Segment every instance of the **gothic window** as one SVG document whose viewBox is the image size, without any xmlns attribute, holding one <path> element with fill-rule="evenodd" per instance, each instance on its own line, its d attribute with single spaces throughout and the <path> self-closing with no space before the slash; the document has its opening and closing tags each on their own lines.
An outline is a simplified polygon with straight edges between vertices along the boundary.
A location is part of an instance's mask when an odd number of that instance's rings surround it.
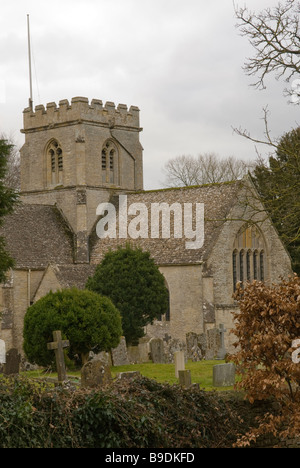
<svg viewBox="0 0 300 468">
<path fill-rule="evenodd" d="M 48 163 L 51 168 L 51 177 L 48 179 L 51 185 L 57 185 L 63 183 L 63 152 L 60 145 L 56 140 L 52 140 L 49 144 L 47 149 L 47 153 Z"/>
<path fill-rule="evenodd" d="M 260 281 L 264 281 L 264 253 L 262 250 L 260 253 Z"/>
<path fill-rule="evenodd" d="M 237 253 L 236 249 L 233 253 L 233 260 L 232 258 L 233 264 L 233 279 L 234 291 L 236 290 L 236 286 L 238 281 L 237 266 Z"/>
<path fill-rule="evenodd" d="M 254 280 L 265 281 L 266 275 L 266 251 L 264 239 L 259 229 L 255 226 L 246 226 L 240 230 L 235 240 L 233 248 L 232 264 L 233 278 L 233 289 L 236 290 L 237 283 L 240 282 L 243 287 L 246 281 L 249 282 Z"/>
<path fill-rule="evenodd" d="M 102 158 L 101 162 L 102 166 L 102 183 L 116 184 L 116 180 L 117 178 L 116 174 L 117 168 L 117 160 L 118 156 L 117 149 L 115 143 L 111 140 L 107 140 L 103 146 L 102 151 Z"/>
</svg>

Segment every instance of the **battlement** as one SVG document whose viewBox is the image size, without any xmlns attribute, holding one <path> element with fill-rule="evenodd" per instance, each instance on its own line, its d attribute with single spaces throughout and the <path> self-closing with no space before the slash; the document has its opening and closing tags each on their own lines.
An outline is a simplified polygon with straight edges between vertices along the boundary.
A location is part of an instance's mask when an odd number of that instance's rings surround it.
<svg viewBox="0 0 300 468">
<path fill-rule="evenodd" d="M 59 101 L 58 106 L 55 102 L 51 102 L 46 105 L 37 105 L 33 111 L 30 107 L 23 110 L 24 122 L 24 128 L 23 133 L 37 129 L 55 128 L 57 126 L 61 126 L 79 123 L 88 123 L 103 126 L 110 128 L 120 128 L 125 127 L 129 129 L 140 131 L 139 122 L 139 108 L 135 106 L 131 106 L 128 111 L 127 105 L 120 104 L 116 107 L 113 102 L 106 102 L 104 106 L 101 100 L 93 99 L 89 104 L 89 99 L 85 97 L 73 97 L 70 104 L 67 99 Z"/>
</svg>

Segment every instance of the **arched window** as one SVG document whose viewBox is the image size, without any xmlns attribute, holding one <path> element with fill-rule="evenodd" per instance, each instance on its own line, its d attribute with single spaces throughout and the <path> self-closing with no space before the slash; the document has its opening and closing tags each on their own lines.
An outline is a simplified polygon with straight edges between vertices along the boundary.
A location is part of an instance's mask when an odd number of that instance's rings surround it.
<svg viewBox="0 0 300 468">
<path fill-rule="evenodd" d="M 51 168 L 51 175 L 48 179 L 48 182 L 52 185 L 57 185 L 63 183 L 63 152 L 61 147 L 57 140 L 52 140 L 48 145 L 46 153 L 47 153 L 47 166 Z"/>
<path fill-rule="evenodd" d="M 237 252 L 236 249 L 233 253 L 233 279 L 234 291 L 236 291 L 236 286 L 238 281 L 237 266 Z"/>
<path fill-rule="evenodd" d="M 117 184 L 117 163 L 118 155 L 117 148 L 115 144 L 112 140 L 107 140 L 104 144 L 102 150 L 101 156 L 102 174 L 102 182 L 106 184 Z"/>
<path fill-rule="evenodd" d="M 264 281 L 264 251 L 261 251 L 260 254 L 260 281 Z"/>
<path fill-rule="evenodd" d="M 233 290 L 236 291 L 236 284 L 240 282 L 244 285 L 245 281 L 249 282 L 255 280 L 264 281 L 266 276 L 266 251 L 264 239 L 259 229 L 255 226 L 244 226 L 238 233 L 234 242 L 232 260 L 233 282 Z"/>
</svg>

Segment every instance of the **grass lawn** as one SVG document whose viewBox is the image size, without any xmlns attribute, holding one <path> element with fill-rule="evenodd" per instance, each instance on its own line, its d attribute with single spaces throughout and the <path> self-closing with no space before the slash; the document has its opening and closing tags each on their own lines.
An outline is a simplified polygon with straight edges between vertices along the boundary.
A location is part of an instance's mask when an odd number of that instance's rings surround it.
<svg viewBox="0 0 300 468">
<path fill-rule="evenodd" d="M 150 362 L 148 363 L 111 367 L 112 378 L 115 378 L 119 372 L 138 371 L 144 376 L 162 383 L 177 384 L 178 380 L 175 376 L 175 364 L 154 364 Z M 191 371 L 192 383 L 199 383 L 201 389 L 210 390 L 230 390 L 234 387 L 213 387 L 213 366 L 215 365 L 224 363 L 226 361 L 214 360 L 209 360 L 207 361 L 200 361 L 196 362 L 190 361 L 187 362 L 185 368 Z M 23 373 L 29 377 L 39 377 L 41 378 L 46 377 L 57 378 L 57 373 L 45 374 L 40 371 L 35 371 L 33 372 L 29 372 Z M 69 376 L 80 378 L 80 372 L 68 372 Z"/>
</svg>

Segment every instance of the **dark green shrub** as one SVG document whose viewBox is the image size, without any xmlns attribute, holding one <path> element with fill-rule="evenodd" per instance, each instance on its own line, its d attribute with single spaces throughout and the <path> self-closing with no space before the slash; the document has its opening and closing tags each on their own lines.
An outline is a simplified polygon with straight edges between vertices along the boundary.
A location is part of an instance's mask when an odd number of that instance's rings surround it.
<svg viewBox="0 0 300 468">
<path fill-rule="evenodd" d="M 91 291 L 85 290 L 84 291 L 73 288 L 69 290 L 63 290 L 55 293 L 51 292 L 29 307 L 26 313 L 24 323 L 24 349 L 27 359 L 31 362 L 43 366 L 49 366 L 54 360 L 54 352 L 47 349 L 47 343 L 53 341 L 52 334 L 54 330 L 61 330 L 63 337 L 71 342 L 69 353 L 71 358 L 76 355 L 80 355 L 84 361 L 85 357 L 91 350 L 95 352 L 107 351 L 118 345 L 122 331 L 120 313 L 108 298 Z"/>
</svg>

